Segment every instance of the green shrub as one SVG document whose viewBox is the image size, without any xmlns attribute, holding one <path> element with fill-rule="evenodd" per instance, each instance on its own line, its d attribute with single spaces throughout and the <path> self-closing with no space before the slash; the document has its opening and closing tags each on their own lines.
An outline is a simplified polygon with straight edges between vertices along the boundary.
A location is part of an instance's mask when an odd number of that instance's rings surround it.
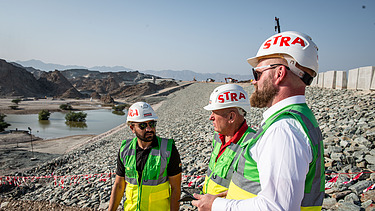
<svg viewBox="0 0 375 211">
<path fill-rule="evenodd" d="M 12 125 L 4 121 L 4 119 L 6 116 L 5 114 L 1 114 L 0 112 L 0 132 L 5 131 L 3 130 L 9 126 L 10 126 Z"/>
<path fill-rule="evenodd" d="M 80 122 L 66 121 L 65 124 L 71 128 L 87 128 L 87 124 L 84 122 Z"/>
<path fill-rule="evenodd" d="M 67 113 L 65 117 L 66 121 L 79 122 L 84 122 L 86 121 L 87 113 L 81 112 L 70 112 L 68 113 Z"/>
<path fill-rule="evenodd" d="M 113 114 L 122 116 L 126 114 L 124 113 L 126 112 L 120 111 L 114 110 L 116 111 L 112 111 Z"/>
<path fill-rule="evenodd" d="M 41 110 L 39 113 L 39 120 L 48 120 L 50 116 L 51 113 L 47 110 Z"/>
<path fill-rule="evenodd" d="M 17 105 L 8 106 L 12 109 L 15 110 L 18 108 L 18 105 Z"/>
<path fill-rule="evenodd" d="M 18 103 L 22 100 L 18 98 L 16 99 L 14 99 L 10 102 L 17 104 L 18 106 Z"/>
<path fill-rule="evenodd" d="M 127 107 L 129 106 L 126 104 L 118 104 L 120 105 L 116 105 L 112 106 L 112 110 L 113 109 L 116 111 L 122 111 Z"/>
<path fill-rule="evenodd" d="M 73 110 L 72 106 L 68 104 L 61 104 L 59 107 L 60 109 L 65 110 Z"/>
</svg>

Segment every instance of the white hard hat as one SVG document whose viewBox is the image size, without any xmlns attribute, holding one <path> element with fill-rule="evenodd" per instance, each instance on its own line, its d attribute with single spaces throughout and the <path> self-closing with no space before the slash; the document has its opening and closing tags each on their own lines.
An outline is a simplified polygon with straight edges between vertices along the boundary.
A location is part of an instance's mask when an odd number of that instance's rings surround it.
<svg viewBox="0 0 375 211">
<path fill-rule="evenodd" d="M 248 95 L 245 90 L 241 86 L 234 84 L 226 84 L 218 87 L 214 89 L 210 96 L 210 100 L 208 105 L 204 107 L 204 109 L 212 111 L 213 110 L 217 110 L 226 108 L 237 107 L 241 108 L 247 112 L 250 112 L 250 104 L 249 100 Z"/>
<path fill-rule="evenodd" d="M 304 77 L 304 72 L 296 67 L 296 62 L 300 65 L 307 68 L 311 69 L 315 73 L 309 78 L 311 79 L 317 75 L 319 67 L 318 64 L 318 48 L 316 45 L 308 35 L 299 32 L 291 31 L 288 31 L 276 34 L 267 39 L 261 46 L 258 51 L 256 56 L 251 58 L 247 59 L 248 63 L 254 67 L 256 67 L 261 59 L 266 58 L 277 57 L 281 57 L 286 59 L 288 63 L 289 68 L 297 75 L 302 78 Z"/>
<path fill-rule="evenodd" d="M 142 102 L 138 102 L 136 103 L 135 103 L 129 108 L 127 118 L 127 122 L 145 122 L 151 120 L 157 120 L 158 118 L 156 114 L 152 108 L 148 103 Z"/>
</svg>

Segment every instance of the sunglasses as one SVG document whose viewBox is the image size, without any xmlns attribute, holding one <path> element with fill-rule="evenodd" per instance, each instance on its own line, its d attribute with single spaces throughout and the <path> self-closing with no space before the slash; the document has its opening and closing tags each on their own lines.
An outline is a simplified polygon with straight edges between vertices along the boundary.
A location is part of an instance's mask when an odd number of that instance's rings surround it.
<svg viewBox="0 0 375 211">
<path fill-rule="evenodd" d="M 146 122 L 138 123 L 138 127 L 142 130 L 146 129 L 148 125 L 150 128 L 155 128 L 157 124 L 157 121 L 151 121 L 147 123 Z"/>
<path fill-rule="evenodd" d="M 252 68 L 252 71 L 254 76 L 254 80 L 257 81 L 259 80 L 262 74 L 263 73 L 268 70 L 276 68 L 276 67 L 281 65 L 286 67 L 286 69 L 290 70 L 290 68 L 289 67 L 282 64 L 272 64 L 270 65 L 262 66 L 260 67 Z M 267 68 L 261 72 L 258 72 L 257 70 L 263 68 Z"/>
</svg>

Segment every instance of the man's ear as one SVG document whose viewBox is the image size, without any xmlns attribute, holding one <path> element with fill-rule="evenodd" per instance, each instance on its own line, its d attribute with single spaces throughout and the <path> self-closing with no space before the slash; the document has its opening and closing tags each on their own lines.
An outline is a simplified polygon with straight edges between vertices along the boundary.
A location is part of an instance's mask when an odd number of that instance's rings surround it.
<svg viewBox="0 0 375 211">
<path fill-rule="evenodd" d="M 280 66 L 276 69 L 275 74 L 275 84 L 279 84 L 283 81 L 284 81 L 285 78 L 288 73 L 287 74 L 287 70 L 284 66 Z"/>
<path fill-rule="evenodd" d="M 232 123 L 234 122 L 236 117 L 236 113 L 232 111 L 231 110 L 230 115 L 229 122 Z"/>
<path fill-rule="evenodd" d="M 129 128 L 133 131 L 131 132 L 135 133 L 135 129 L 133 125 L 131 125 L 133 124 L 129 125 Z"/>
</svg>

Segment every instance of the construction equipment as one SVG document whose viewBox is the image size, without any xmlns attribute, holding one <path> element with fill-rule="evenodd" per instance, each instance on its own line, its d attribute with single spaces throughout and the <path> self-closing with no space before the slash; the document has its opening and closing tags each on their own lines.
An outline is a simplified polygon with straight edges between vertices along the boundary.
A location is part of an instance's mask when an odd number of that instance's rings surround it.
<svg viewBox="0 0 375 211">
<path fill-rule="evenodd" d="M 211 78 L 207 78 L 206 81 L 207 82 L 215 82 L 215 80 Z"/>
<path fill-rule="evenodd" d="M 226 77 L 228 78 L 225 78 L 226 83 L 236 83 L 239 81 L 230 77 Z"/>
</svg>

